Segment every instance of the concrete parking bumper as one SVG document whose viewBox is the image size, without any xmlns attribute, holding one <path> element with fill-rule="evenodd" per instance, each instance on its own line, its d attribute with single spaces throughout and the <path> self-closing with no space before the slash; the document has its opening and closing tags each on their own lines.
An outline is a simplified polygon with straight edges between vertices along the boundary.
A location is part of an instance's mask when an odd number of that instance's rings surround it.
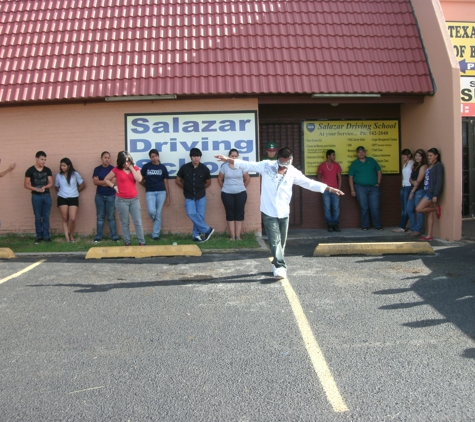
<svg viewBox="0 0 475 422">
<path fill-rule="evenodd" d="M 16 258 L 16 256 L 13 251 L 9 248 L 0 248 L 0 259 L 9 259 Z"/>
<path fill-rule="evenodd" d="M 351 255 L 373 255 L 396 254 L 434 254 L 434 251 L 431 245 L 427 242 L 377 242 L 373 243 L 370 242 L 366 243 L 333 243 L 319 244 L 314 251 L 313 256 Z"/>
<path fill-rule="evenodd" d="M 100 247 L 96 247 L 90 248 L 86 255 L 85 259 L 121 258 L 138 258 L 180 256 L 200 256 L 203 254 L 197 245 L 157 245 L 155 246 L 122 246 Z"/>
</svg>

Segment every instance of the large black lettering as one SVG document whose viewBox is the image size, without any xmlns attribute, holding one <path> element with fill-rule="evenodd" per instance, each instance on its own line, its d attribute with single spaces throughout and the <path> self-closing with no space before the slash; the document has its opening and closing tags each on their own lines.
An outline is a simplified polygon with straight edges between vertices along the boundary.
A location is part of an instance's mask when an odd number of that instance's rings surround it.
<svg viewBox="0 0 475 422">
<path fill-rule="evenodd" d="M 461 90 L 461 100 L 464 102 L 471 102 L 473 99 L 473 90 L 469 88 L 465 88 Z"/>
</svg>

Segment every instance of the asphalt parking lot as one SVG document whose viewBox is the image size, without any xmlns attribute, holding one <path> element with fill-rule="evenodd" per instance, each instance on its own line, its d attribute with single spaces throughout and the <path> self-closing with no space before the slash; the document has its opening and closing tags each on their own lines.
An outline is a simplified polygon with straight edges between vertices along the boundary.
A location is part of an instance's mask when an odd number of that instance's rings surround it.
<svg viewBox="0 0 475 422">
<path fill-rule="evenodd" d="M 432 256 L 407 255 L 371 257 L 361 256 L 313 258 L 314 239 L 290 238 L 287 249 L 289 272 L 288 281 L 273 280 L 267 251 L 220 254 L 187 257 L 85 261 L 83 255 L 38 257 L 30 255 L 0 262 L 0 302 L 2 390 L 0 404 L 2 420 L 159 421 L 317 421 L 338 420 L 365 421 L 398 420 L 467 421 L 475 415 L 475 321 L 474 242 L 440 244 Z"/>
</svg>

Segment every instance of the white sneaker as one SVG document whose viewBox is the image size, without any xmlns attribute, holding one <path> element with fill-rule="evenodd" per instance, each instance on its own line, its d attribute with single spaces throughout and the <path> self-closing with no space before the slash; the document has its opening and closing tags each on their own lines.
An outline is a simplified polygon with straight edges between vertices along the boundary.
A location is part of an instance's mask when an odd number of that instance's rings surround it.
<svg viewBox="0 0 475 422">
<path fill-rule="evenodd" d="M 283 267 L 278 267 L 280 268 L 275 268 L 274 273 L 274 277 L 278 279 L 283 279 L 287 278 L 286 269 Z"/>
</svg>

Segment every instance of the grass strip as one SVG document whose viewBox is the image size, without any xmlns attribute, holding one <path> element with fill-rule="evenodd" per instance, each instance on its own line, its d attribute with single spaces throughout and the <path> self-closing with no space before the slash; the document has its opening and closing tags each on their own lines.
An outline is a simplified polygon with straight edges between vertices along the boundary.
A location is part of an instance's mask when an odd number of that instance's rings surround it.
<svg viewBox="0 0 475 422">
<path fill-rule="evenodd" d="M 91 247 L 98 246 L 123 246 L 124 243 L 122 239 L 116 242 L 109 239 L 104 239 L 98 243 L 94 243 L 94 236 L 76 236 L 76 242 L 66 242 L 63 235 L 51 235 L 52 242 L 42 242 L 37 245 L 34 244 L 35 237 L 30 235 L 9 233 L 0 236 L 0 248 L 10 248 L 14 253 L 31 252 L 47 253 L 50 252 L 87 252 Z M 160 240 L 156 241 L 152 239 L 150 235 L 145 235 L 146 245 L 171 245 L 175 243 L 179 245 L 196 244 L 203 250 L 210 249 L 222 250 L 239 249 L 250 249 L 259 248 L 260 246 L 254 233 L 244 233 L 241 241 L 229 241 L 229 233 L 214 233 L 208 241 L 203 243 L 197 243 L 192 240 L 191 235 L 167 233 L 161 236 Z M 132 236 L 132 246 L 137 246 L 138 242 L 136 236 Z"/>
</svg>

